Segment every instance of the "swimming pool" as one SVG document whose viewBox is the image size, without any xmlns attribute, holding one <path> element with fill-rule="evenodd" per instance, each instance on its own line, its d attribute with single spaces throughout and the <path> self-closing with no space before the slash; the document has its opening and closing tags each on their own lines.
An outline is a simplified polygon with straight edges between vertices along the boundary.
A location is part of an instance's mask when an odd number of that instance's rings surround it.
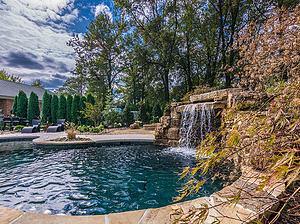
<svg viewBox="0 0 300 224">
<path fill-rule="evenodd" d="M 0 205 L 24 211 L 31 212 L 49 214 L 84 215 L 97 215 L 150 208 L 161 207 L 173 203 L 173 198 L 178 195 L 177 191 L 186 180 L 178 181 L 182 168 L 195 165 L 195 159 L 193 151 L 180 148 L 173 148 L 150 145 L 129 145 L 94 147 L 83 149 L 53 150 L 36 150 L 31 142 L 12 142 L 10 143 L 0 143 Z M 216 181 L 212 184 L 207 183 L 200 189 L 197 195 L 193 195 L 188 199 L 193 199 L 198 197 L 207 196 L 223 188 L 220 182 Z"/>
</svg>

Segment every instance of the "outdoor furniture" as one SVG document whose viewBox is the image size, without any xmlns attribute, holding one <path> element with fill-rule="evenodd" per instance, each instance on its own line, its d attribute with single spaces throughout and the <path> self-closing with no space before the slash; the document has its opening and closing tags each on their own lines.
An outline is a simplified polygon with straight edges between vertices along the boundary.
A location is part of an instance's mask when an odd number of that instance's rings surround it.
<svg viewBox="0 0 300 224">
<path fill-rule="evenodd" d="M 9 131 L 10 130 L 12 129 L 12 118 L 10 117 L 4 117 L 3 120 L 4 125 L 3 128 L 3 132 L 5 129 L 6 125 L 9 125 L 10 127 Z"/>
<path fill-rule="evenodd" d="M 47 128 L 47 132 L 57 132 L 64 131 L 64 125 L 65 119 L 58 119 L 57 121 L 57 125 L 55 126 L 51 126 Z"/>
<path fill-rule="evenodd" d="M 40 132 L 40 128 L 41 120 L 34 120 L 33 118 L 32 123 L 32 127 L 24 127 L 21 132 L 22 133 L 33 133 Z"/>
<path fill-rule="evenodd" d="M 16 126 L 20 124 L 20 118 L 18 117 L 12 117 L 12 129 Z"/>
</svg>

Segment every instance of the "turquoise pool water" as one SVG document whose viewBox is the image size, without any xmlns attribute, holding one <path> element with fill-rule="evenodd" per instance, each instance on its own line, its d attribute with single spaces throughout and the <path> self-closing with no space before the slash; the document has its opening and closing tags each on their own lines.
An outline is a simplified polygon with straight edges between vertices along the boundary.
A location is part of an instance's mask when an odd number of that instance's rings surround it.
<svg viewBox="0 0 300 224">
<path fill-rule="evenodd" d="M 0 205 L 29 212 L 50 214 L 85 215 L 95 215 L 151 208 L 165 206 L 172 203 L 172 199 L 177 195 L 177 191 L 185 181 L 178 181 L 178 172 L 181 172 L 183 167 L 195 165 L 195 161 L 193 152 L 178 148 L 171 148 L 148 145 L 133 145 L 97 147 L 84 149 L 62 150 L 36 150 L 30 142 L 13 142 L 11 143 L 0 143 Z M 219 182 L 205 184 L 197 195 L 193 195 L 190 199 L 208 195 L 223 188 Z"/>
</svg>

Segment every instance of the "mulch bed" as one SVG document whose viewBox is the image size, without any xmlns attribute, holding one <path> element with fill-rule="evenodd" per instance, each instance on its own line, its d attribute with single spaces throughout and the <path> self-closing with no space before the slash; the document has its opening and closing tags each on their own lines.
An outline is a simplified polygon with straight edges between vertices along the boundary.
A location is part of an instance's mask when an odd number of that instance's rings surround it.
<svg viewBox="0 0 300 224">
<path fill-rule="evenodd" d="M 68 141 L 68 142 L 71 141 L 71 142 L 78 141 L 93 141 L 89 138 L 83 138 L 77 137 L 74 139 L 69 139 L 66 137 L 61 137 L 63 138 L 58 138 L 50 140 L 51 141 L 65 142 Z"/>
</svg>

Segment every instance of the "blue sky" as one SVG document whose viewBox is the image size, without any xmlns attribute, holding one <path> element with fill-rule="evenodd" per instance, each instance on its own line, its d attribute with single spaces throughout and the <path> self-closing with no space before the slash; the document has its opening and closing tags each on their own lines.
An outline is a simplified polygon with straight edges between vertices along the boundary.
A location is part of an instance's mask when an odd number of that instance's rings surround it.
<svg viewBox="0 0 300 224">
<path fill-rule="evenodd" d="M 10 74 L 20 76 L 25 83 L 30 83 L 36 79 L 41 79 L 46 88 L 51 90 L 59 88 L 71 74 L 70 71 L 74 69 L 75 61 L 75 55 L 72 48 L 67 46 L 66 42 L 72 38 L 73 32 L 82 36 L 86 31 L 86 27 L 100 12 L 104 11 L 112 16 L 112 12 L 113 4 L 112 0 L 99 1 L 93 0 L 0 0 L 0 70 L 4 69 Z"/>
</svg>

